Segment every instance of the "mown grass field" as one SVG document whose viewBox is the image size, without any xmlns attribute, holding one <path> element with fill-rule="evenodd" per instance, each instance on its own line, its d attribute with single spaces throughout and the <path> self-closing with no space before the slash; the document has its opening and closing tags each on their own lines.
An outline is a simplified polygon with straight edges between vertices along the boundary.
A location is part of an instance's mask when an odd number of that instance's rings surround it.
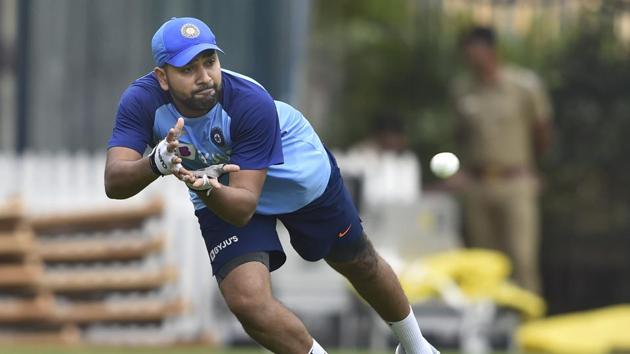
<svg viewBox="0 0 630 354">
<path fill-rule="evenodd" d="M 108 347 L 74 346 L 50 345 L 18 345 L 6 346 L 0 346 L 0 354 L 203 354 L 262 354 L 269 353 L 259 349 L 214 349 L 202 346 L 181 346 L 161 348 L 142 348 L 136 347 L 128 348 Z M 376 352 L 343 350 L 331 350 L 329 354 L 393 354 L 393 350 L 390 352 Z M 454 352 L 444 352 L 441 354 L 459 354 Z M 497 354 L 506 354 L 504 353 L 494 353 Z"/>
</svg>

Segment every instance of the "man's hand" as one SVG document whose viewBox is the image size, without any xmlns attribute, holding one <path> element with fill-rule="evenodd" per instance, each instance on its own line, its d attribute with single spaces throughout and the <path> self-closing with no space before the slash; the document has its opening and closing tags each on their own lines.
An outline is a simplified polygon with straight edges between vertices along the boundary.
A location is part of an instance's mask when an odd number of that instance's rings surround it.
<svg viewBox="0 0 630 354">
<path fill-rule="evenodd" d="M 214 188 L 220 189 L 222 185 L 218 180 L 219 177 L 227 173 L 240 171 L 239 165 L 229 164 L 218 164 L 216 165 L 212 165 L 206 168 L 192 171 L 188 174 L 182 177 L 182 179 L 187 185 L 191 189 L 199 191 L 206 191 L 206 195 L 209 195 Z"/>
<path fill-rule="evenodd" d="M 432 191 L 440 191 L 454 193 L 461 193 L 465 191 L 470 188 L 472 182 L 472 178 L 469 173 L 465 170 L 459 170 L 456 174 L 450 177 L 431 183 L 424 188 Z"/>
<path fill-rule="evenodd" d="M 156 174 L 162 176 L 171 174 L 175 174 L 178 178 L 182 179 L 184 175 L 190 173 L 184 169 L 181 164 L 182 160 L 176 153 L 176 150 L 179 144 L 179 140 L 178 140 L 184 126 L 184 118 L 178 118 L 176 125 L 169 130 L 166 137 L 156 145 L 149 156 L 151 167 Z"/>
</svg>

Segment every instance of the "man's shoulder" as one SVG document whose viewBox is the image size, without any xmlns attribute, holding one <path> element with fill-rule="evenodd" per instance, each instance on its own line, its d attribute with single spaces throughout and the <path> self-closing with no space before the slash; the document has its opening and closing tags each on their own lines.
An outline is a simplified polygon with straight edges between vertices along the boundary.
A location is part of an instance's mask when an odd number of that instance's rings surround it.
<svg viewBox="0 0 630 354">
<path fill-rule="evenodd" d="M 254 90 L 255 91 L 262 90 L 266 92 L 266 90 L 263 85 L 254 79 L 246 75 L 230 70 L 222 68 L 222 77 L 228 80 L 233 86 L 236 89 Z"/>
<path fill-rule="evenodd" d="M 225 94 L 232 100 L 252 100 L 254 101 L 261 100 L 268 101 L 271 97 L 267 90 L 264 87 L 264 86 L 254 79 L 248 76 L 232 71 L 226 69 L 222 69 L 222 78 L 223 78 Z"/>
<path fill-rule="evenodd" d="M 502 68 L 503 75 L 504 79 L 510 84 L 518 87 L 525 90 L 537 90 L 542 89 L 542 82 L 539 76 L 533 70 L 520 66 L 510 64 Z"/>
<path fill-rule="evenodd" d="M 258 82 L 250 77 L 226 69 L 222 69 L 223 86 L 224 94 L 222 105 L 229 114 L 233 113 L 239 115 L 251 110 L 253 108 L 266 108 L 275 107 L 273 99 L 264 87 Z"/>
<path fill-rule="evenodd" d="M 156 109 L 162 105 L 168 103 L 168 94 L 162 90 L 157 79 L 153 73 L 149 73 L 131 82 L 123 93 L 120 102 L 121 106 L 127 106 L 127 108 L 144 109 L 151 111 Z"/>
</svg>

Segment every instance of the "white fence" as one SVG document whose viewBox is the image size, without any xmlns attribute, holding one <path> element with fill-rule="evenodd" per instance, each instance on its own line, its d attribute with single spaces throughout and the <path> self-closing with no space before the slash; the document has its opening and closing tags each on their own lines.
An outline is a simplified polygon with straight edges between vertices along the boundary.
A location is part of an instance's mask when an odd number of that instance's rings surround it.
<svg viewBox="0 0 630 354">
<path fill-rule="evenodd" d="M 169 296 L 178 295 L 188 303 L 189 307 L 183 315 L 168 320 L 159 328 L 138 329 L 130 332 L 128 328 L 121 328 L 104 326 L 95 328 L 88 333 L 88 338 L 106 342 L 108 338 L 116 338 L 118 342 L 157 344 L 197 339 L 207 333 L 220 333 L 213 318 L 213 299 L 217 293 L 211 274 L 208 258 L 192 205 L 189 200 L 186 186 L 173 177 L 162 178 L 137 195 L 127 200 L 110 200 L 104 193 L 104 154 L 98 155 L 58 153 L 48 154 L 0 155 L 0 202 L 10 198 L 20 198 L 28 215 L 33 216 L 63 212 L 109 210 L 124 207 L 141 205 L 157 197 L 164 201 L 165 211 L 160 226 L 168 237 L 164 257 L 166 264 L 175 265 L 178 270 L 177 283 L 167 290 Z"/>
</svg>

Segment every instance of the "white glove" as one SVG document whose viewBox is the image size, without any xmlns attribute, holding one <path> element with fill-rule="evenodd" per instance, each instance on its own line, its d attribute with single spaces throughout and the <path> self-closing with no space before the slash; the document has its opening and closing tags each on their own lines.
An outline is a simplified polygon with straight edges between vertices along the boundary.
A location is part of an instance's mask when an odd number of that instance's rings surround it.
<svg viewBox="0 0 630 354">
<path fill-rule="evenodd" d="M 208 197 L 214 186 L 210 183 L 210 179 L 217 179 L 221 176 L 226 173 L 224 169 L 225 164 L 218 164 L 216 165 L 212 165 L 203 169 L 191 171 L 194 176 L 198 179 L 202 179 L 203 183 L 201 186 L 195 187 L 193 183 L 186 183 L 189 188 L 194 190 L 201 191 L 206 191 L 206 195 Z"/>
<path fill-rule="evenodd" d="M 149 156 L 151 167 L 155 173 L 162 176 L 172 174 L 177 172 L 182 167 L 180 163 L 173 163 L 173 158 L 177 156 L 175 151 L 167 151 L 168 143 L 165 138 L 156 145 L 152 151 Z"/>
</svg>

